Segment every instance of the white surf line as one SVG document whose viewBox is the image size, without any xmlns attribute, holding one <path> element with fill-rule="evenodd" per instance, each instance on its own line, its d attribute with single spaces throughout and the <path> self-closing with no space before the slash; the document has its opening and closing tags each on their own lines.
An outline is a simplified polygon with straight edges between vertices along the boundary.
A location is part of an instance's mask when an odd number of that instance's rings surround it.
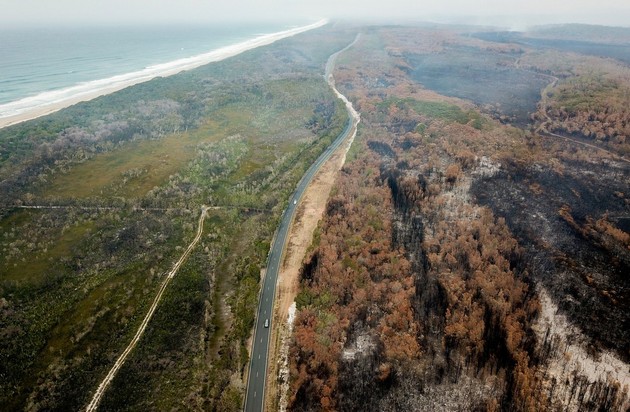
<svg viewBox="0 0 630 412">
<path fill-rule="evenodd" d="M 271 44 L 279 40 L 321 27 L 328 23 L 328 19 L 323 19 L 314 23 L 278 32 L 262 35 L 249 40 L 216 49 L 210 52 L 191 57 L 151 66 L 139 71 L 115 76 L 109 78 L 91 81 L 62 89 L 43 93 L 16 101 L 0 105 L 0 128 L 4 127 L 49 114 L 83 101 L 88 101 L 98 97 L 118 91 L 130 86 L 148 81 L 157 77 L 167 77 L 178 73 L 232 57 L 252 49 Z"/>
<path fill-rule="evenodd" d="M 164 280 L 145 317 L 132 340 L 110 370 L 98 387 L 91 401 L 87 407 L 85 412 L 91 412 L 96 411 L 103 395 L 105 391 L 115 376 L 118 371 L 122 366 L 130 353 L 135 347 L 142 336 L 158 305 L 166 288 L 201 237 L 203 232 L 203 224 L 208 208 L 203 206 L 199 220 L 197 234 L 193 240 L 173 267 Z"/>
</svg>

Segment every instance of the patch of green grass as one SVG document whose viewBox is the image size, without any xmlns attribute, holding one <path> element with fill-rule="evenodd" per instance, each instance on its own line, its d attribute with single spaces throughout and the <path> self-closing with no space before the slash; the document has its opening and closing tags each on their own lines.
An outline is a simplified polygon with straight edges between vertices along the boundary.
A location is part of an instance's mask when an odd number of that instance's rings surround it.
<svg viewBox="0 0 630 412">
<path fill-rule="evenodd" d="M 566 108 L 569 112 L 574 113 L 578 111 L 600 110 L 615 101 L 620 101 L 617 95 L 622 93 L 618 85 L 615 81 L 605 78 L 600 74 L 588 75 L 573 77 L 558 85 L 554 92 L 553 99 L 556 100 L 555 104 Z"/>
<path fill-rule="evenodd" d="M 483 119 L 478 112 L 472 110 L 464 111 L 458 106 L 449 103 L 437 101 L 427 101 L 417 100 L 409 98 L 403 99 L 390 98 L 379 104 L 378 106 L 380 110 L 388 109 L 392 104 L 401 109 L 405 109 L 409 108 L 420 114 L 422 114 L 430 118 L 439 119 L 449 122 L 456 122 L 462 124 L 471 124 L 474 128 L 481 129 L 484 124 Z"/>
<path fill-rule="evenodd" d="M 104 275 L 105 280 L 91 290 L 68 311 L 62 316 L 57 324 L 52 330 L 43 353 L 43 365 L 47 364 L 53 357 L 59 354 L 78 354 L 83 357 L 93 340 L 101 340 L 106 336 L 110 334 L 111 320 L 124 318 L 125 313 L 133 312 L 139 303 L 139 297 L 142 293 L 143 286 L 147 283 L 147 277 L 140 265 L 133 265 L 121 272 Z"/>
<path fill-rule="evenodd" d="M 357 134 L 350 147 L 346 155 L 346 163 L 349 163 L 356 159 L 363 150 L 365 149 L 361 133 L 362 126 L 363 125 L 359 124 Z"/>
<path fill-rule="evenodd" d="M 209 120 L 198 129 L 185 133 L 172 134 L 158 140 L 141 140 L 127 143 L 110 152 L 100 154 L 72 168 L 66 173 L 55 175 L 51 183 L 42 188 L 39 194 L 44 197 L 83 198 L 94 196 L 136 198 L 141 197 L 154 187 L 159 186 L 168 180 L 169 176 L 182 170 L 196 154 L 196 146 L 201 143 L 215 142 L 233 133 L 235 124 L 247 124 L 247 116 L 236 108 L 226 108 L 215 113 L 215 117 Z"/>
<path fill-rule="evenodd" d="M 66 198 L 83 198 L 93 196 L 121 196 L 140 197 L 152 188 L 161 184 L 172 174 L 177 172 L 194 154 L 194 141 L 190 136 L 183 134 L 175 134 L 159 140 L 148 140 L 131 142 L 114 151 L 99 155 L 73 168 L 68 173 L 56 175 L 51 184 L 46 186 L 41 193 L 44 197 L 51 196 Z M 123 180 L 124 173 L 134 169 L 145 171 L 139 177 L 130 180 L 127 184 L 116 190 L 108 192 L 107 188 Z"/>
<path fill-rule="evenodd" d="M 467 123 L 469 119 L 467 114 L 457 106 L 442 102 L 411 100 L 413 99 L 407 99 L 397 104 L 400 106 L 408 105 L 415 111 L 433 118 L 441 119 L 452 122 L 457 122 L 463 124 Z"/>
<path fill-rule="evenodd" d="M 127 143 L 109 152 L 100 154 L 73 167 L 67 172 L 54 175 L 51 182 L 40 189 L 39 195 L 45 197 L 75 198 L 100 197 L 110 198 L 114 197 L 137 198 L 141 197 L 154 187 L 167 181 L 169 176 L 182 171 L 195 156 L 197 145 L 201 143 L 217 142 L 231 135 L 241 134 L 251 142 L 256 141 L 260 146 L 262 136 L 266 136 L 267 150 L 251 151 L 243 169 L 236 172 L 236 179 L 268 165 L 272 155 L 279 156 L 294 151 L 297 143 L 287 131 L 302 128 L 312 114 L 312 107 L 304 104 L 304 100 L 326 98 L 326 87 L 311 79 L 303 81 L 293 80 L 278 80 L 265 85 L 264 92 L 267 97 L 263 98 L 244 94 L 222 107 L 214 108 L 199 129 L 168 135 L 158 140 L 140 140 Z"/>
<path fill-rule="evenodd" d="M 27 210 L 16 210 L 9 215 L 5 218 L 0 220 L 0 227 L 1 233 L 5 233 L 13 228 L 17 228 L 24 223 L 29 221 L 31 217 L 31 211 Z"/>
<path fill-rule="evenodd" d="M 38 254 L 28 254 L 22 258 L 8 260 L 3 266 L 0 266 L 0 278 L 4 281 L 32 284 L 38 284 L 43 281 L 49 269 L 63 258 L 72 255 L 73 249 L 84 240 L 94 227 L 93 222 L 85 222 L 68 228 L 59 234 L 53 242 L 52 246 L 48 248 L 43 252 Z M 18 213 L 7 220 L 12 219 L 13 222 L 21 220 L 28 212 L 24 211 Z"/>
</svg>

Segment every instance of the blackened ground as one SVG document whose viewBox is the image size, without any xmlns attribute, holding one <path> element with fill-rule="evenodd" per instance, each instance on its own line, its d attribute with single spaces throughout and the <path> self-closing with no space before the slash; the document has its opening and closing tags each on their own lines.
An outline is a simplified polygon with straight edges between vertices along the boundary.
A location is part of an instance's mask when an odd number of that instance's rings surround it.
<svg viewBox="0 0 630 412">
<path fill-rule="evenodd" d="M 471 36 L 484 40 L 493 42 L 522 44 L 522 45 L 539 48 L 547 48 L 606 58 L 611 58 L 630 63 L 630 45 L 594 43 L 595 42 L 573 40 L 551 39 L 533 38 L 525 36 L 523 33 L 513 32 L 483 32 L 474 34 Z"/>
<path fill-rule="evenodd" d="M 529 124 L 529 114 L 536 111 L 536 105 L 540 97 L 540 90 L 549 83 L 548 78 L 513 66 L 520 55 L 516 53 L 502 53 L 461 46 L 452 46 L 442 53 L 422 54 L 409 54 L 405 56 L 408 63 L 412 69 L 409 74 L 412 79 L 441 94 L 470 100 L 481 106 L 492 105 L 495 111 L 512 119 L 513 123 L 523 126 Z"/>
<path fill-rule="evenodd" d="M 572 217 L 578 225 L 583 225 L 587 217 L 597 219 L 607 212 L 615 216 L 630 216 L 630 210 L 625 201 L 614 193 L 628 191 L 628 168 L 620 169 L 602 165 L 576 163 L 565 163 L 564 173 L 560 174 L 548 169 L 534 166 L 524 170 L 514 166 L 492 177 L 475 180 L 471 189 L 479 203 L 490 207 L 496 215 L 504 217 L 510 228 L 527 252 L 525 258 L 531 268 L 532 276 L 548 288 L 561 310 L 591 338 L 594 346 L 614 349 L 626 362 L 630 357 L 630 255 L 626 249 L 612 251 L 604 247 L 591 237 L 586 237 L 570 225 L 559 215 L 560 208 L 567 204 L 570 208 Z M 534 184 L 541 186 L 532 190 Z"/>
</svg>

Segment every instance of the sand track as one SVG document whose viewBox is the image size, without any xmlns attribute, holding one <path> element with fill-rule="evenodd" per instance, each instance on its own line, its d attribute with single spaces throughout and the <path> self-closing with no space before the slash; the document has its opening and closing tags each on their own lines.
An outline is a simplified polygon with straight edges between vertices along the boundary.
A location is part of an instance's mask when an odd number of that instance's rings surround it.
<svg viewBox="0 0 630 412">
<path fill-rule="evenodd" d="M 99 385 L 91 401 L 86 408 L 87 412 L 96 411 L 105 391 L 143 335 L 149 322 L 153 316 L 156 309 L 162 298 L 162 297 L 170 282 L 175 276 L 181 266 L 190 254 L 192 250 L 201 238 L 203 231 L 203 226 L 208 208 L 203 206 L 199 220 L 197 232 L 195 237 L 178 260 L 167 274 L 160 287 L 146 315 L 133 338 Z"/>
</svg>

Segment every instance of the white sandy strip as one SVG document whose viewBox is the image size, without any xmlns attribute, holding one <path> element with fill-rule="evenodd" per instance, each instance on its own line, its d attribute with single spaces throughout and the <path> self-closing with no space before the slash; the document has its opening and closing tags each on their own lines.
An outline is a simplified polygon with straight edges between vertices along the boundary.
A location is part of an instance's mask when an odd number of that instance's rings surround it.
<svg viewBox="0 0 630 412">
<path fill-rule="evenodd" d="M 315 23 L 279 32 L 264 35 L 239 43 L 220 48 L 207 53 L 166 63 L 148 67 L 143 70 L 85 83 L 59 90 L 47 92 L 10 103 L 0 105 L 0 128 L 49 114 L 83 101 L 87 101 L 157 77 L 169 76 L 199 67 L 212 62 L 220 61 L 258 47 L 268 45 L 285 38 L 320 27 L 328 23 L 328 19 L 323 19 Z"/>
<path fill-rule="evenodd" d="M 342 164 L 345 163 L 347 152 L 352 144 L 357 133 L 357 127 L 360 121 L 360 113 L 356 111 L 352 103 L 347 99 L 345 95 L 341 94 L 337 88 L 332 72 L 334 68 L 338 56 L 352 47 L 357 43 L 361 36 L 360 32 L 355 38 L 353 42 L 341 50 L 332 55 L 327 62 L 325 70 L 325 78 L 331 88 L 337 97 L 343 101 L 348 112 L 351 116 L 353 120 L 353 129 L 352 134 L 348 140 L 347 149 L 344 151 Z"/>
<path fill-rule="evenodd" d="M 110 370 L 98 387 L 91 401 L 85 410 L 88 412 L 96 411 L 103 395 L 108 386 L 124 363 L 127 357 L 137 344 L 142 336 L 158 305 L 166 288 L 201 237 L 203 232 L 203 225 L 207 210 L 204 205 L 199 219 L 198 228 L 196 236 L 173 267 L 164 280 L 146 315 L 132 340 Z"/>
<path fill-rule="evenodd" d="M 630 389 L 630 372 L 627 364 L 608 351 L 602 351 L 596 359 L 585 350 L 587 339 L 567 318 L 564 314 L 560 314 L 557 306 L 552 300 L 549 293 L 541 285 L 537 289 L 541 305 L 541 312 L 537 321 L 533 328 L 542 343 L 547 332 L 549 333 L 548 339 L 555 340 L 554 348 L 549 356 L 548 363 L 547 376 L 556 378 L 559 387 L 553 391 L 554 400 L 563 405 L 564 410 L 578 412 L 580 403 L 569 389 L 577 375 L 584 376 L 591 385 L 596 382 L 619 383 L 621 391 Z M 626 395 L 622 405 L 622 410 L 630 409 L 630 397 Z"/>
<path fill-rule="evenodd" d="M 295 299 L 288 310 L 288 315 L 285 327 L 280 329 L 281 337 L 278 374 L 279 400 L 278 411 L 286 412 L 288 403 L 290 375 L 289 360 L 289 345 L 293 330 L 293 326 L 297 310 Z M 356 111 L 351 102 L 336 88 L 333 71 L 338 56 L 356 44 L 360 37 L 359 33 L 353 42 L 341 50 L 330 56 L 326 65 L 324 77 L 337 97 L 343 101 L 349 114 L 352 118 L 352 129 L 345 142 L 340 149 L 342 154 L 340 161 L 335 165 L 334 174 L 338 172 L 345 163 L 347 154 L 357 134 L 357 128 L 360 121 L 360 113 Z M 314 190 L 311 186 L 303 195 L 308 199 L 301 199 L 302 210 L 312 209 L 313 213 L 319 217 L 309 226 L 308 219 L 301 221 L 297 227 L 292 224 L 291 232 L 303 230 L 309 232 L 312 239 L 314 228 L 323 216 L 324 205 L 318 206 L 316 200 L 309 200 L 308 191 Z M 297 268 L 291 269 L 294 265 L 285 263 L 278 278 L 279 288 L 282 282 L 279 278 L 297 278 Z M 307 244 L 301 250 L 299 245 L 293 244 L 289 239 L 290 248 L 294 248 L 292 253 L 299 254 L 299 262 L 305 258 Z M 313 178 L 309 185 L 318 180 L 320 176 L 326 174 L 322 166 Z M 330 186 L 321 188 L 329 193 L 334 181 L 331 181 Z M 290 240 L 296 233 L 290 233 L 289 238 Z M 333 155 L 325 162 L 330 162 Z"/>
<path fill-rule="evenodd" d="M 288 315 L 286 327 L 283 331 L 282 335 L 280 351 L 280 364 L 279 373 L 280 389 L 279 412 L 286 412 L 287 410 L 289 390 L 290 374 L 289 349 L 290 342 L 293 332 L 293 326 L 297 310 L 295 300 L 288 309 Z"/>
</svg>

